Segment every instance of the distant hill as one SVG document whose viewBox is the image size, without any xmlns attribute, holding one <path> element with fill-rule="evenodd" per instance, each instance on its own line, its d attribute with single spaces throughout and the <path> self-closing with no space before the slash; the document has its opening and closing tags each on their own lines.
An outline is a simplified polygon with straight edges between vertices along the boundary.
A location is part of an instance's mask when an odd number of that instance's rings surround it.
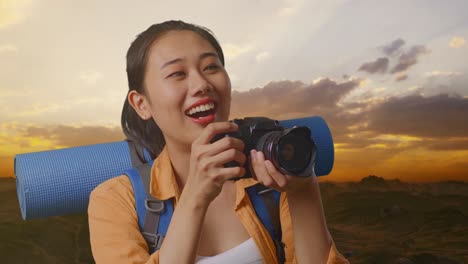
<svg viewBox="0 0 468 264">
<path fill-rule="evenodd" d="M 448 181 L 424 183 L 410 183 L 404 182 L 399 179 L 387 179 L 374 175 L 370 175 L 363 178 L 358 182 L 333 182 L 327 181 L 321 182 L 321 186 L 331 188 L 335 191 L 352 191 L 357 192 L 364 191 L 401 191 L 415 194 L 416 195 L 420 194 L 441 195 L 459 195 L 464 196 L 468 195 L 468 182 L 456 181 Z"/>
<path fill-rule="evenodd" d="M 468 263 L 468 198 L 468 183 L 458 182 L 424 183 L 408 183 L 397 180 L 386 180 L 376 175 L 370 175 L 359 182 L 340 183 L 320 182 L 320 188 L 328 226 L 339 251 L 347 256 L 351 263 L 409 264 L 446 263 L 444 264 Z M 2 178 L 0 182 L 0 199 L 2 203 L 0 210 L 0 247 L 1 263 L 73 263 L 78 264 L 93 263 L 89 242 L 89 233 L 86 214 L 72 215 L 22 221 L 16 195 L 15 180 L 10 178 Z"/>
</svg>

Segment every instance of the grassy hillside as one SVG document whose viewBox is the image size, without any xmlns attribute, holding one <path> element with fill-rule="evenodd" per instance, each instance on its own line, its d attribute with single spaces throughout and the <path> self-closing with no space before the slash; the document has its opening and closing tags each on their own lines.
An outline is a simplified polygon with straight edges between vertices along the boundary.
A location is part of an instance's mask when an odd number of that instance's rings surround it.
<svg viewBox="0 0 468 264">
<path fill-rule="evenodd" d="M 428 184 L 413 184 L 389 182 L 371 183 L 365 181 L 358 183 L 339 184 L 327 183 L 322 183 L 321 190 L 328 223 L 333 236 L 341 252 L 347 254 L 352 263 L 468 263 L 468 183 L 451 182 Z"/>
<path fill-rule="evenodd" d="M 329 227 L 340 252 L 348 256 L 351 263 L 398 263 L 402 264 L 437 263 L 468 263 L 468 183 L 450 182 L 423 184 L 408 184 L 397 180 L 387 181 L 375 176 L 370 176 L 357 183 L 339 183 L 321 182 L 321 189 L 323 202 Z M 89 242 L 89 233 L 86 214 L 22 221 L 16 195 L 15 183 L 13 179 L 0 179 L 0 198 L 2 202 L 0 209 L 0 252 L 3 263 L 93 263 Z"/>
</svg>

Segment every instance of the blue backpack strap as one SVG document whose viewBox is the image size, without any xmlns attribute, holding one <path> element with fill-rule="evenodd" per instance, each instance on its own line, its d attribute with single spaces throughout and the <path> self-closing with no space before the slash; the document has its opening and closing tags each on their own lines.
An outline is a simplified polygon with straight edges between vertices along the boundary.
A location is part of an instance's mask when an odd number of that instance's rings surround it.
<svg viewBox="0 0 468 264">
<path fill-rule="evenodd" d="M 165 211 L 164 213 L 160 215 L 160 217 L 158 229 L 158 234 L 160 234 L 163 238 L 166 236 L 167 230 L 171 220 L 174 210 L 173 204 L 173 200 L 171 198 L 170 200 L 166 200 L 164 201 Z"/>
<path fill-rule="evenodd" d="M 264 186 L 260 184 L 256 184 L 246 189 L 246 190 L 253 205 L 256 213 L 262 223 L 265 227 L 269 233 L 275 245 L 276 250 L 277 254 L 277 258 L 279 263 L 284 263 L 285 261 L 284 245 L 282 242 L 282 234 L 280 220 L 279 210 L 280 196 L 280 192 L 277 191 Z"/>
<path fill-rule="evenodd" d="M 145 202 L 146 196 L 145 189 L 139 173 L 136 168 L 132 168 L 125 171 L 124 174 L 126 174 L 129 178 L 132 184 L 133 189 L 134 193 L 136 210 L 138 218 L 138 222 L 140 230 L 143 230 L 145 214 L 146 214 Z"/>
<path fill-rule="evenodd" d="M 151 159 L 148 163 L 142 164 L 126 171 L 126 175 L 130 178 L 133 187 L 139 227 L 144 238 L 148 245 L 150 255 L 161 247 L 161 246 L 167 231 L 173 212 L 173 205 L 172 200 L 161 201 L 152 196 L 149 190 L 151 169 L 153 162 Z"/>
</svg>

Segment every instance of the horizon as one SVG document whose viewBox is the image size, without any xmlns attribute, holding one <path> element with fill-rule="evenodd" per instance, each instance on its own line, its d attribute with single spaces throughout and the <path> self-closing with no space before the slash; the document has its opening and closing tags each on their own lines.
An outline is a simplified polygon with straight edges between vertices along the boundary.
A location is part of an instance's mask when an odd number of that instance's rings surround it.
<svg viewBox="0 0 468 264">
<path fill-rule="evenodd" d="M 460 180 L 446 180 L 424 181 L 406 181 L 399 178 L 387 178 L 376 175 L 367 175 L 369 176 L 365 176 L 360 179 L 356 180 L 331 180 L 327 179 L 327 176 L 318 176 L 320 184 L 321 183 L 340 183 L 338 184 L 345 183 L 359 183 L 363 181 L 363 180 L 372 176 L 377 176 L 377 177 L 382 179 L 386 182 L 398 181 L 402 183 L 415 184 L 423 184 L 444 183 L 461 183 L 465 184 L 468 183 L 468 181 Z M 5 179 L 16 180 L 16 176 L 1 176 L 0 174 L 0 180 Z"/>
</svg>

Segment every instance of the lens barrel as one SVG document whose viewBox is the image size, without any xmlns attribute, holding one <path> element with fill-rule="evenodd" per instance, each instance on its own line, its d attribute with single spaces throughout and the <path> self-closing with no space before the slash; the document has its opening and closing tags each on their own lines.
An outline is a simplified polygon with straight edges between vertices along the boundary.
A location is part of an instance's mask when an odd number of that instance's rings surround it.
<svg viewBox="0 0 468 264">
<path fill-rule="evenodd" d="M 294 127 L 281 131 L 274 131 L 268 132 L 259 138 L 256 145 L 256 149 L 261 151 L 265 154 L 265 158 L 271 161 L 279 170 L 288 175 L 303 176 L 310 176 L 315 157 L 316 148 L 310 136 L 310 130 L 306 127 Z"/>
</svg>

